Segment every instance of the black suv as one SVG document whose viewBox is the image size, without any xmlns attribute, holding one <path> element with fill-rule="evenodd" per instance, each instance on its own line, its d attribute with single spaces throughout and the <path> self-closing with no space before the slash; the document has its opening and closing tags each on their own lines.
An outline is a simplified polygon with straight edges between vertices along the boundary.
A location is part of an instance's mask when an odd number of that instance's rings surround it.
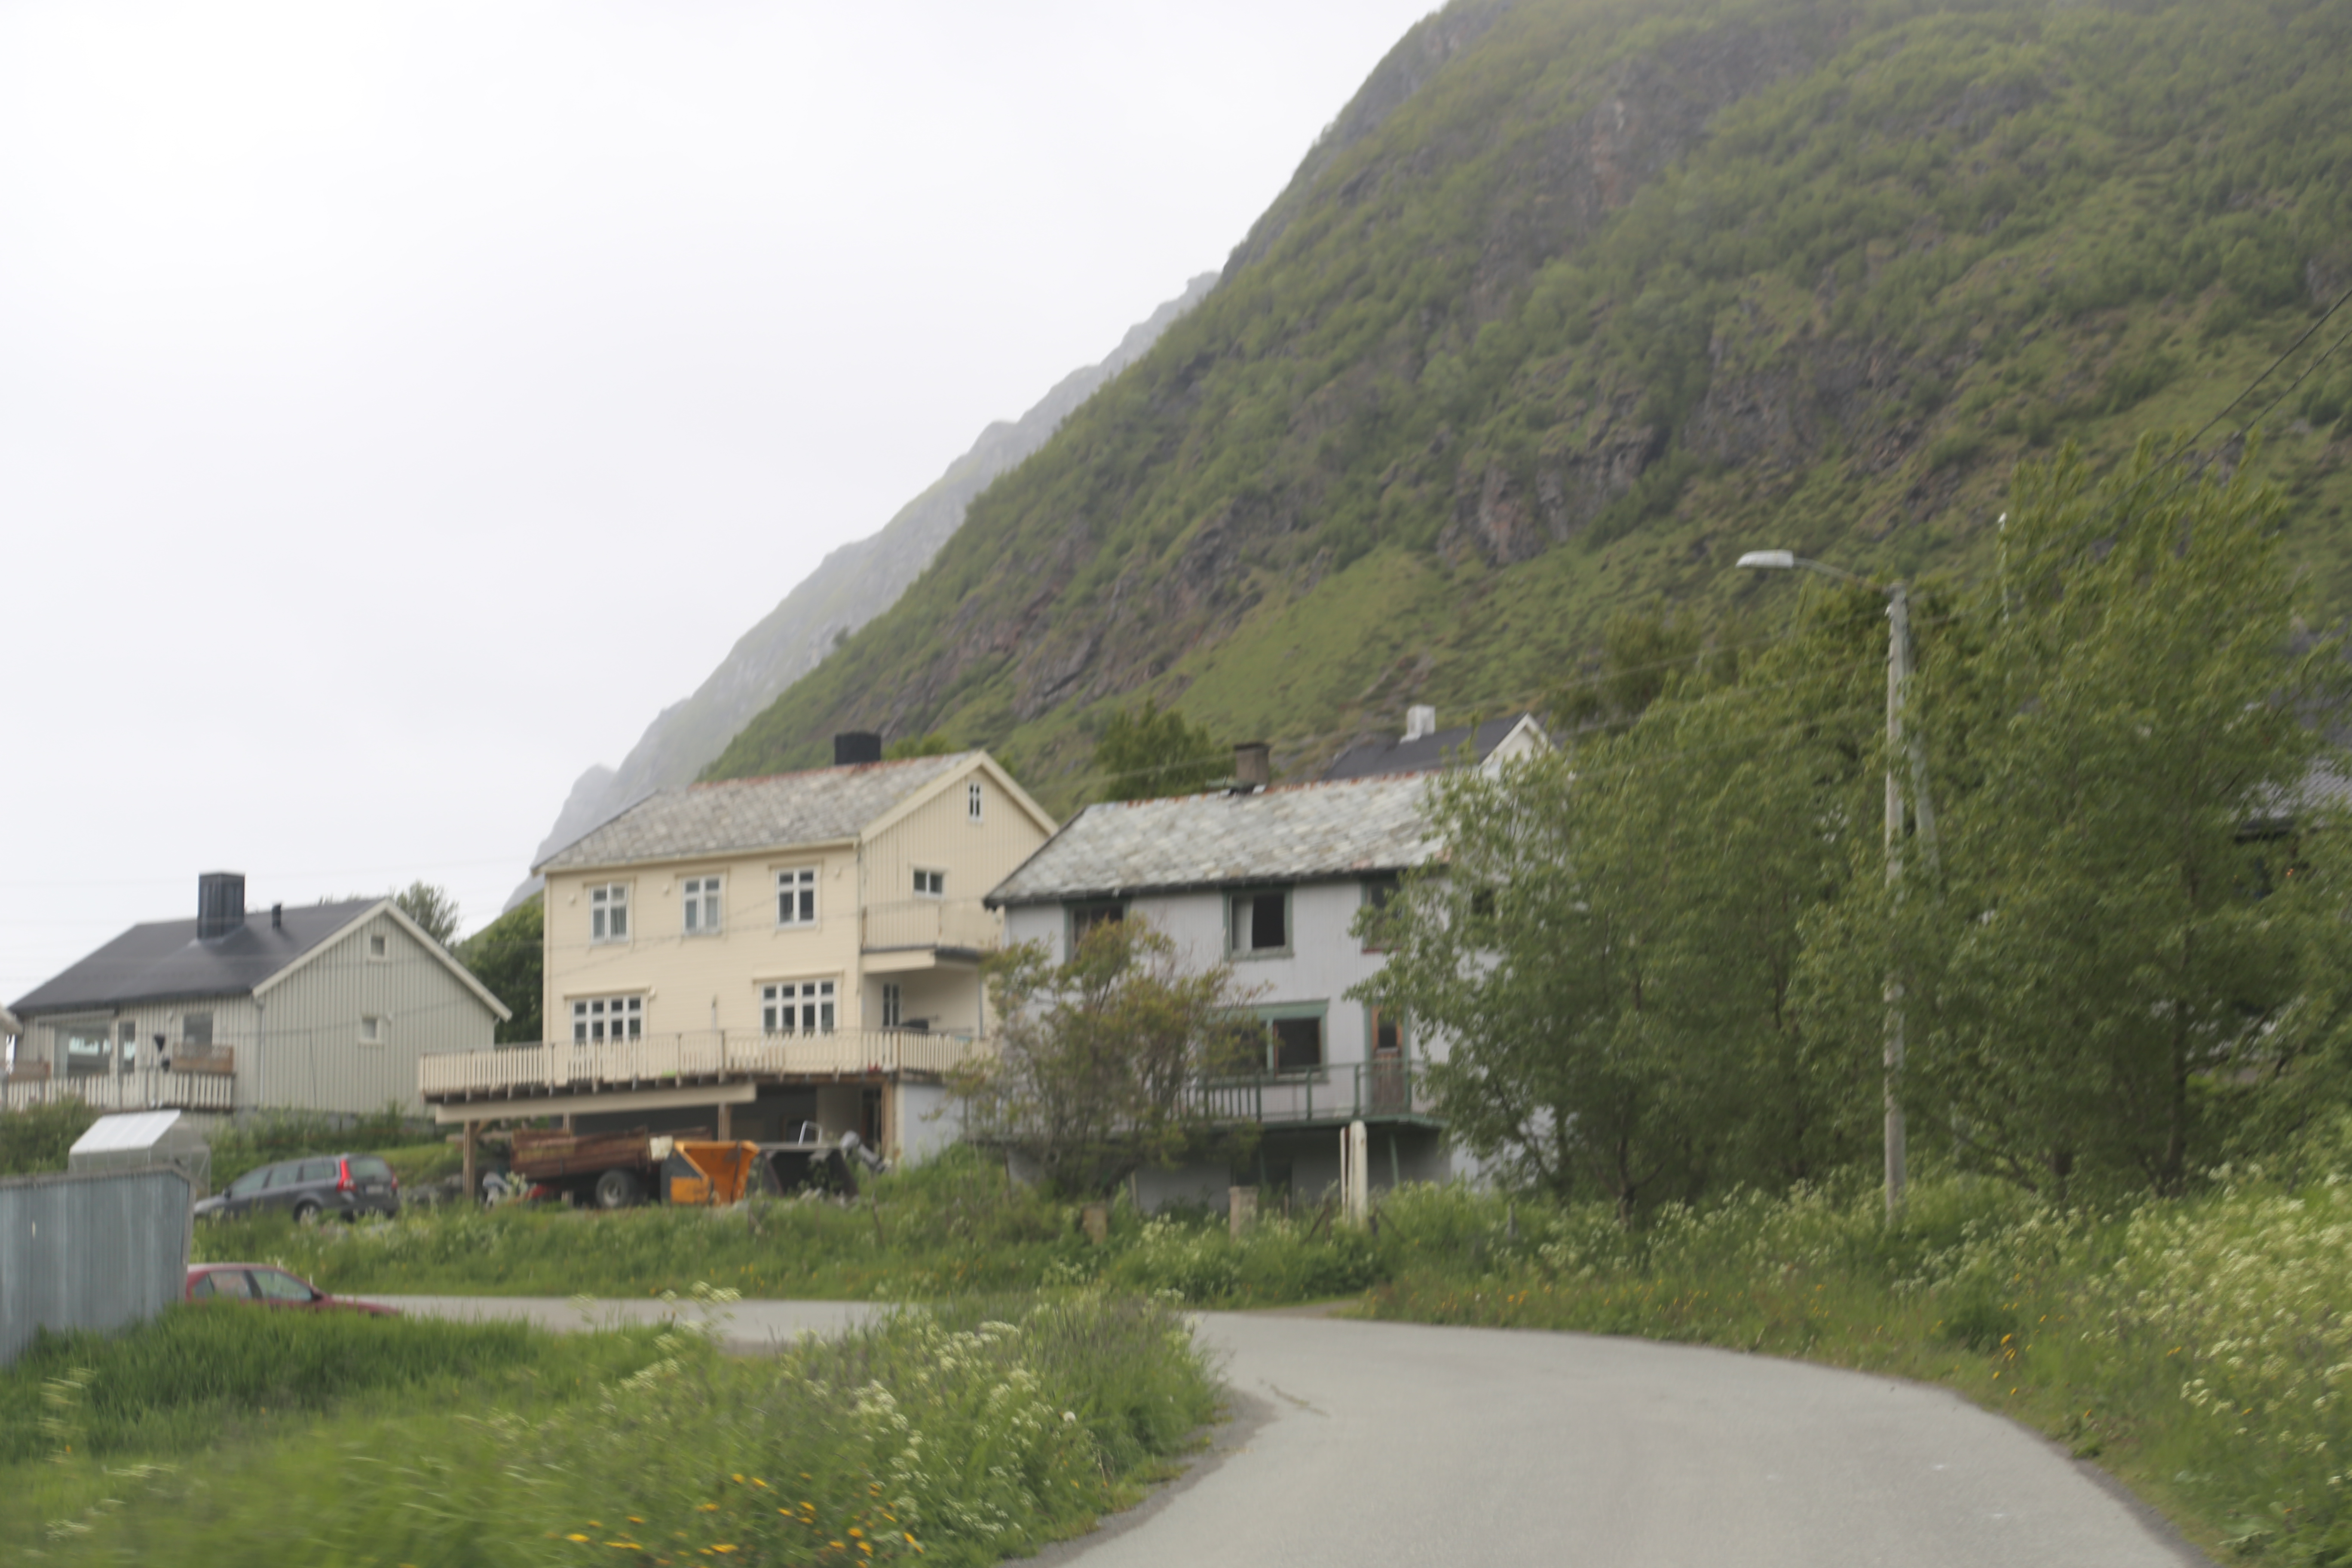
<svg viewBox="0 0 2352 1568">
<path fill-rule="evenodd" d="M 399 1212 L 398 1182 L 387 1163 L 377 1154 L 352 1153 L 340 1155 L 313 1156 L 261 1166 L 238 1177 L 221 1193 L 198 1202 L 194 1209 L 198 1217 L 221 1217 L 273 1209 L 289 1213 L 297 1221 L 309 1221 L 329 1213 L 349 1217 L 369 1213 L 394 1215 Z"/>
</svg>

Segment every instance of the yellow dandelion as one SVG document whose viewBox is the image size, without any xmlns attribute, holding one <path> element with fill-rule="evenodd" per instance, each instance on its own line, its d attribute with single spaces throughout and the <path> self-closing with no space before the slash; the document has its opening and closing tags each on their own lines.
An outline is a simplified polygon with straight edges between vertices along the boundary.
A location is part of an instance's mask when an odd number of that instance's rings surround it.
<svg viewBox="0 0 2352 1568">
<path fill-rule="evenodd" d="M 567 1535 L 565 1539 L 574 1542 L 585 1543 L 592 1538 L 583 1533 L 574 1532 Z"/>
</svg>

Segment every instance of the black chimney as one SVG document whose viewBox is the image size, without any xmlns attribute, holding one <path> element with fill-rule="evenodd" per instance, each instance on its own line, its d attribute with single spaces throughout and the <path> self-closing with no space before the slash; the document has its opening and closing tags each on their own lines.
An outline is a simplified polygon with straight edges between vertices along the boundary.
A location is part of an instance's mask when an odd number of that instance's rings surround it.
<svg viewBox="0 0 2352 1568">
<path fill-rule="evenodd" d="M 200 874 L 196 934 L 199 941 L 211 941 L 225 937 L 242 928 L 245 922 L 245 878 L 239 873 L 215 872 Z"/>
<path fill-rule="evenodd" d="M 883 747 L 880 735 L 871 732 L 845 732 L 834 736 L 835 765 L 839 766 L 877 763 L 883 760 Z"/>
</svg>

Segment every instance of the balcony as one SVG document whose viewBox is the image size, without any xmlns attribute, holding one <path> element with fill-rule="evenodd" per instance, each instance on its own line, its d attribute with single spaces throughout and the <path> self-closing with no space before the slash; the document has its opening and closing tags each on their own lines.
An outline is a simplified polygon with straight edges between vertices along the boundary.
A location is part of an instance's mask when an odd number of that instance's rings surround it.
<svg viewBox="0 0 2352 1568">
<path fill-rule="evenodd" d="M 100 1113 L 166 1110 L 226 1112 L 235 1110 L 235 1078 L 226 1069 L 192 1073 L 148 1070 L 120 1076 L 98 1073 L 49 1076 L 20 1068 L 10 1075 L 0 1090 L 5 1108 L 12 1110 L 78 1099 Z"/>
<path fill-rule="evenodd" d="M 419 1094 L 429 1103 L 509 1100 L 743 1081 L 904 1076 L 938 1077 L 988 1047 L 960 1035 L 892 1030 L 841 1030 L 803 1035 L 703 1031 L 598 1043 L 559 1042 L 424 1055 L 418 1061 Z"/>
<path fill-rule="evenodd" d="M 866 952 L 949 949 L 977 952 L 997 947 L 1002 936 L 1001 918 L 974 900 L 918 899 L 905 901 L 868 905 L 862 912 L 862 946 Z"/>
<path fill-rule="evenodd" d="M 1254 1122 L 1263 1125 L 1343 1124 L 1356 1121 L 1417 1121 L 1434 1124 L 1437 1119 L 1425 1079 L 1425 1067 L 1408 1059 L 1369 1063 L 1338 1064 L 1301 1071 L 1258 1074 L 1207 1080 L 1192 1090 L 1211 1121 L 1224 1122 Z"/>
</svg>

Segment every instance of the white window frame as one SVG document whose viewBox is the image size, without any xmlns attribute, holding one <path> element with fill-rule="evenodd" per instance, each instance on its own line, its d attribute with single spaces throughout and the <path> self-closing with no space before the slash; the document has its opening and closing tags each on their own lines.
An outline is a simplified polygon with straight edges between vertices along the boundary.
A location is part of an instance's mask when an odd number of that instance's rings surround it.
<svg viewBox="0 0 2352 1568">
<path fill-rule="evenodd" d="M 969 782 L 967 793 L 967 821 L 976 824 L 983 821 L 984 790 L 982 782 L 976 779 Z"/>
<path fill-rule="evenodd" d="M 387 932 L 369 932 L 367 938 L 367 957 L 372 962 L 389 962 L 389 944 Z"/>
<path fill-rule="evenodd" d="M 573 1044 L 601 1044 L 643 1039 L 644 996 L 641 993 L 572 998 L 570 1007 Z"/>
<path fill-rule="evenodd" d="M 591 944 L 626 942 L 630 940 L 630 884 L 625 881 L 593 885 L 587 889 L 590 905 Z"/>
<path fill-rule="evenodd" d="M 714 874 L 682 879 L 683 934 L 688 938 L 720 934 L 724 929 L 724 876 Z"/>
<path fill-rule="evenodd" d="M 363 1046 L 381 1047 L 387 1042 L 386 1021 L 382 1016 L 364 1015 L 360 1018 L 359 1043 Z"/>
<path fill-rule="evenodd" d="M 835 1033 L 838 1024 L 838 980 L 829 979 L 765 983 L 760 986 L 761 1031 L 767 1036 L 791 1036 Z"/>
<path fill-rule="evenodd" d="M 820 911 L 817 889 L 821 879 L 817 866 L 780 868 L 775 875 L 778 928 L 796 929 L 814 926 L 818 923 Z"/>
<path fill-rule="evenodd" d="M 903 990 L 899 983 L 885 982 L 882 986 L 882 1026 L 887 1030 L 900 1027 L 903 1016 Z"/>
<path fill-rule="evenodd" d="M 939 900 L 944 898 L 945 871 L 918 868 L 913 870 L 913 884 L 915 895 L 919 898 Z"/>
</svg>

